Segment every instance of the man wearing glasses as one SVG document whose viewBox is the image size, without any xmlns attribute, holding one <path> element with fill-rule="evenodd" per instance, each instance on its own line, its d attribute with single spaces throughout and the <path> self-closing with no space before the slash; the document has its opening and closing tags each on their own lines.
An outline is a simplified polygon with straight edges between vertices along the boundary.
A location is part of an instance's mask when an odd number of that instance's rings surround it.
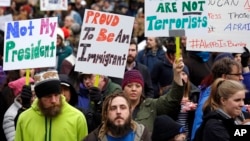
<svg viewBox="0 0 250 141">
<path fill-rule="evenodd" d="M 195 113 L 195 117 L 192 130 L 191 139 L 192 140 L 193 140 L 196 132 L 202 122 L 203 112 L 203 106 L 205 102 L 208 98 L 211 90 L 210 86 L 213 82 L 215 80 L 218 78 L 224 78 L 224 79 L 240 81 L 240 82 L 244 80 L 242 73 L 242 65 L 238 62 L 233 59 L 234 58 L 229 57 L 225 57 L 223 58 L 218 59 L 220 60 L 215 61 L 213 65 L 211 70 L 212 74 L 204 79 L 203 84 L 202 83 L 200 87 L 201 89 L 200 97 L 199 99 L 197 108 Z M 206 114 L 205 112 L 204 115 Z"/>
</svg>

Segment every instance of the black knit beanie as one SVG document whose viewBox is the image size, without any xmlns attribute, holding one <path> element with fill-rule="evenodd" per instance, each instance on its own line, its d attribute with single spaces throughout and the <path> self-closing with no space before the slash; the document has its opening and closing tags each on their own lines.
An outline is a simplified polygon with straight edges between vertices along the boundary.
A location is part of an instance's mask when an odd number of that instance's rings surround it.
<svg viewBox="0 0 250 141">
<path fill-rule="evenodd" d="M 171 118 L 169 116 L 165 115 L 157 116 L 154 122 L 154 125 L 152 134 L 151 139 L 152 137 L 152 141 L 166 141 L 181 133 L 185 133 L 185 131 L 183 127 Z"/>
</svg>

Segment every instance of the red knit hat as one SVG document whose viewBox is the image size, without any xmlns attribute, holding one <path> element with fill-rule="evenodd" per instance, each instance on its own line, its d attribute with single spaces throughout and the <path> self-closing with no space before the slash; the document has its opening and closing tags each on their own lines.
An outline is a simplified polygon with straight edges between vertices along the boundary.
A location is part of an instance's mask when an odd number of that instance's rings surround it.
<svg viewBox="0 0 250 141">
<path fill-rule="evenodd" d="M 29 15 L 31 13 L 32 9 L 28 4 L 21 6 L 21 11 L 26 11 Z"/>
<path fill-rule="evenodd" d="M 66 39 L 70 36 L 70 32 L 67 28 L 63 27 L 61 28 L 64 34 L 65 39 Z"/>
<path fill-rule="evenodd" d="M 124 75 L 124 77 L 122 83 L 122 88 L 123 90 L 125 86 L 129 83 L 137 82 L 137 83 L 141 84 L 142 87 L 144 87 L 144 82 L 143 78 L 141 74 L 138 70 L 133 69 L 133 70 L 126 71 Z"/>
</svg>

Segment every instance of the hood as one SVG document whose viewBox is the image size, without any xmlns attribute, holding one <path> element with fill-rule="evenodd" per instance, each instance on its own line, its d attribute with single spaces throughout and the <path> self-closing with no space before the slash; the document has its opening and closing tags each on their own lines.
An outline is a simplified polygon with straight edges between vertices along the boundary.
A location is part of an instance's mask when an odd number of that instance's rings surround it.
<svg viewBox="0 0 250 141">
<path fill-rule="evenodd" d="M 69 88 L 71 93 L 71 98 L 69 102 L 70 105 L 75 106 L 77 104 L 78 100 L 78 96 L 76 91 L 73 85 L 72 80 L 67 76 L 69 75 L 63 74 L 59 74 L 59 79 L 60 77 L 61 84 L 65 84 L 68 85 Z"/>
<path fill-rule="evenodd" d="M 79 91 L 79 95 L 83 96 L 88 97 L 89 91 L 85 86 L 83 83 L 80 83 Z"/>
</svg>

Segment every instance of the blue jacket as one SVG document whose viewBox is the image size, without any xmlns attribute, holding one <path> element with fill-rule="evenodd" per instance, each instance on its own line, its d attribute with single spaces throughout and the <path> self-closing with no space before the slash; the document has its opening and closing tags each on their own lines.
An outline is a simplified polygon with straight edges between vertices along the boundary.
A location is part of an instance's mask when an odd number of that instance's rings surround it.
<svg viewBox="0 0 250 141">
<path fill-rule="evenodd" d="M 250 72 L 246 73 L 243 73 L 243 76 L 244 80 L 242 81 L 243 83 L 246 87 L 249 92 L 246 93 L 245 102 L 246 104 L 250 104 Z"/>
<path fill-rule="evenodd" d="M 86 110 L 90 108 L 89 107 L 90 100 L 88 96 L 89 92 L 89 91 L 81 82 L 80 87 L 78 98 L 78 102 L 77 106 L 78 108 Z"/>
<path fill-rule="evenodd" d="M 194 121 L 192 131 L 191 137 L 191 141 L 193 140 L 197 129 L 199 128 L 202 122 L 203 112 L 202 108 L 203 109 L 204 102 L 205 103 L 209 96 L 210 95 L 211 87 L 209 87 L 211 86 L 207 87 L 201 90 L 200 96 L 197 107 L 195 113 Z"/>
</svg>

